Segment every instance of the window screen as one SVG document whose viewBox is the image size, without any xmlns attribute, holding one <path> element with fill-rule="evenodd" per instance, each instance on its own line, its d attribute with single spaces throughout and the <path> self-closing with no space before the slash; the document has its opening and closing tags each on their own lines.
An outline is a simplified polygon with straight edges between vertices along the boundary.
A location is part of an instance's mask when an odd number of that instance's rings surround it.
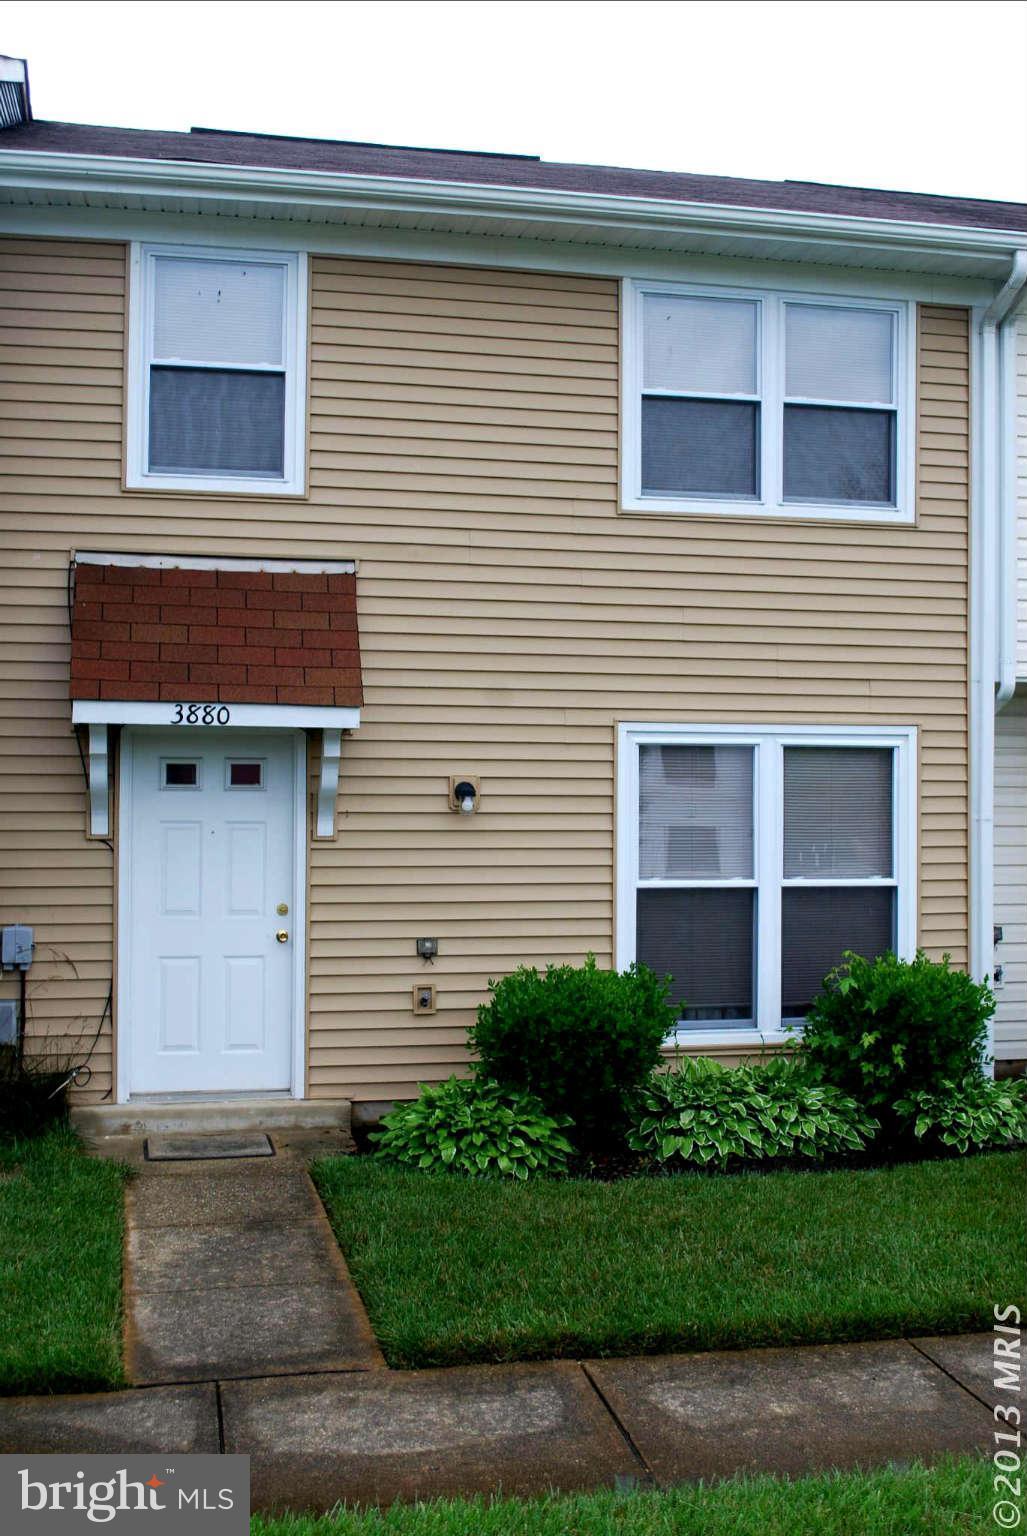
<svg viewBox="0 0 1027 1536">
<path fill-rule="evenodd" d="M 785 887 L 782 893 L 782 1019 L 804 1018 L 827 973 L 841 963 L 844 951 L 851 950 L 872 960 L 895 946 L 895 889 L 890 887 L 858 886 L 830 888 Z"/>
<path fill-rule="evenodd" d="M 651 968 L 659 977 L 671 976 L 670 1001 L 679 1008 L 679 1017 L 687 1023 L 705 1021 L 744 1022 L 753 1018 L 754 924 L 755 892 L 749 889 L 640 889 L 637 894 L 637 960 Z"/>
<path fill-rule="evenodd" d="M 667 397 L 644 397 L 642 404 L 642 482 L 645 493 L 754 496 L 758 495 L 759 407 L 755 403 Z"/>
<path fill-rule="evenodd" d="M 285 475 L 286 378 L 284 337 L 287 272 L 285 264 L 170 256 L 153 257 L 153 309 L 148 368 L 149 397 L 147 470 L 151 473 L 283 479 Z"/>
</svg>

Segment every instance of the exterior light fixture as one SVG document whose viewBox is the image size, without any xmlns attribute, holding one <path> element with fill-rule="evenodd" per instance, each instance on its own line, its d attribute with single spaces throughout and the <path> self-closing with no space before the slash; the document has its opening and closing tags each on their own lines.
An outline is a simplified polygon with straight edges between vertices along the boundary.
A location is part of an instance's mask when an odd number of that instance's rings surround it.
<svg viewBox="0 0 1027 1536">
<path fill-rule="evenodd" d="M 450 808 L 465 815 L 471 815 L 478 809 L 480 801 L 480 785 L 477 780 L 461 776 L 450 778 Z"/>
<path fill-rule="evenodd" d="M 421 959 L 429 963 L 433 962 L 438 953 L 438 939 L 433 937 L 424 937 L 416 939 L 416 952 Z"/>
</svg>

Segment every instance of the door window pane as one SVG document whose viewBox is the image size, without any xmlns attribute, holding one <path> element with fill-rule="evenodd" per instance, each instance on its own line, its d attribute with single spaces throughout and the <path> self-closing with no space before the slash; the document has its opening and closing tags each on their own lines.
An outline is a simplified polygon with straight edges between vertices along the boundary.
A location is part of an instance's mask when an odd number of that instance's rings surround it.
<svg viewBox="0 0 1027 1536">
<path fill-rule="evenodd" d="M 228 788 L 234 788 L 259 789 L 263 787 L 263 762 L 259 761 L 228 761 Z"/>
<path fill-rule="evenodd" d="M 162 779 L 162 788 L 199 788 L 199 764 L 195 761 L 171 761 L 163 760 L 162 765 L 163 772 Z"/>
<path fill-rule="evenodd" d="M 261 475 L 281 477 L 284 473 L 284 422 L 285 380 L 282 374 L 209 369 L 152 367 L 150 372 L 149 469 L 153 472 L 184 472 L 213 471 L 223 475 Z"/>
<path fill-rule="evenodd" d="M 672 976 L 671 1001 L 681 1009 L 680 1018 L 695 1023 L 743 1022 L 753 1019 L 754 928 L 755 894 L 752 889 L 640 889 L 637 894 L 637 959 L 660 976 Z"/>
<path fill-rule="evenodd" d="M 786 392 L 787 396 L 829 401 L 894 404 L 894 316 L 891 312 L 789 303 L 786 307 Z"/>
<path fill-rule="evenodd" d="M 640 822 L 639 870 L 641 879 L 751 878 L 753 873 L 753 750 L 748 746 L 642 745 L 639 760 Z"/>
<path fill-rule="evenodd" d="M 895 891 L 892 887 L 804 888 L 786 887 L 782 893 L 782 1019 L 799 1019 L 805 1016 L 827 973 L 841 962 L 846 949 L 872 959 L 895 947 L 894 923 Z"/>
<path fill-rule="evenodd" d="M 730 495 L 754 497 L 758 494 L 759 406 L 751 402 L 645 397 L 642 402 L 642 493 Z"/>
<path fill-rule="evenodd" d="M 643 330 L 643 389 L 670 389 L 682 394 L 755 394 L 757 305 L 752 301 L 651 294 L 644 297 Z"/>
<path fill-rule="evenodd" d="M 813 879 L 891 877 L 893 872 L 892 750 L 888 748 L 785 748 L 784 756 L 784 877 Z"/>
<path fill-rule="evenodd" d="M 895 501 L 895 415 L 891 410 L 851 409 L 835 407 L 786 405 L 784 409 L 784 494 L 786 499 L 893 505 Z"/>
</svg>

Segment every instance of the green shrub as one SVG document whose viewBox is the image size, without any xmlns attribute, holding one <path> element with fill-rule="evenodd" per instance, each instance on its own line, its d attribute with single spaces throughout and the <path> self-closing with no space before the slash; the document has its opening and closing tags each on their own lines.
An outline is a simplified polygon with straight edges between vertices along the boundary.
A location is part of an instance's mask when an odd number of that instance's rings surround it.
<svg viewBox="0 0 1027 1536">
<path fill-rule="evenodd" d="M 562 1132 L 567 1118 L 548 1115 L 539 1100 L 529 1093 L 508 1090 L 486 1081 L 452 1078 L 438 1086 L 422 1085 L 419 1099 L 399 1106 L 382 1120 L 382 1129 L 372 1133 L 378 1158 L 429 1171 L 448 1170 L 474 1176 L 507 1176 L 525 1179 L 531 1174 L 564 1172 L 572 1147 Z"/>
<path fill-rule="evenodd" d="M 1027 1143 L 1027 1082 L 1020 1080 L 994 1081 L 977 1072 L 957 1083 L 946 1082 L 936 1091 L 922 1090 L 908 1094 L 894 1105 L 895 1112 L 911 1129 L 917 1139 L 937 1148 L 953 1148 L 959 1152 L 999 1150 Z"/>
<path fill-rule="evenodd" d="M 470 1040 L 488 1077 L 504 1084 L 536 1093 L 551 1113 L 572 1117 L 581 1150 L 594 1151 L 619 1140 L 627 1122 L 627 1103 L 658 1062 L 662 1043 L 676 1023 L 676 1011 L 668 1002 L 669 986 L 644 966 L 633 965 L 623 973 L 598 969 L 591 954 L 583 967 L 549 965 L 544 974 L 523 966 L 497 983 L 490 981 L 491 1001 L 480 1006 Z"/>
<path fill-rule="evenodd" d="M 800 1158 L 814 1160 L 862 1151 L 878 1130 L 877 1122 L 837 1089 L 811 1083 L 800 1066 L 783 1060 L 729 1068 L 706 1058 L 685 1059 L 670 1072 L 654 1074 L 642 1097 L 638 1122 L 628 1137 L 629 1147 L 668 1169 L 697 1165 L 723 1168 L 733 1161 L 763 1161 Z"/>
<path fill-rule="evenodd" d="M 871 961 L 847 951 L 840 966 L 829 974 L 805 1021 L 802 1037 L 803 1057 L 819 1078 L 851 1095 L 884 1119 L 890 1135 L 895 1129 L 891 1106 L 904 1094 L 939 1090 L 944 1082 L 958 1082 L 979 1069 L 986 1040 L 987 1022 L 996 1004 L 987 983 L 978 984 L 963 972 L 951 969 L 948 956 L 936 963 L 920 953 L 909 963 L 890 953 Z"/>
</svg>

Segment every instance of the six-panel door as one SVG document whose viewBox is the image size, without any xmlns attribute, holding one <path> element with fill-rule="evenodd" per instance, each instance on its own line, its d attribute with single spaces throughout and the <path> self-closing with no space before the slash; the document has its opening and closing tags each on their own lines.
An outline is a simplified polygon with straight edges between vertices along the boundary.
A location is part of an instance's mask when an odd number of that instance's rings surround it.
<svg viewBox="0 0 1027 1536">
<path fill-rule="evenodd" d="M 175 729 L 125 732 L 121 923 L 127 927 L 120 955 L 129 975 L 122 977 L 119 1037 L 128 1055 L 131 1094 L 275 1092 L 291 1087 L 294 951 L 302 936 L 295 933 L 295 747 L 291 733 Z"/>
</svg>

